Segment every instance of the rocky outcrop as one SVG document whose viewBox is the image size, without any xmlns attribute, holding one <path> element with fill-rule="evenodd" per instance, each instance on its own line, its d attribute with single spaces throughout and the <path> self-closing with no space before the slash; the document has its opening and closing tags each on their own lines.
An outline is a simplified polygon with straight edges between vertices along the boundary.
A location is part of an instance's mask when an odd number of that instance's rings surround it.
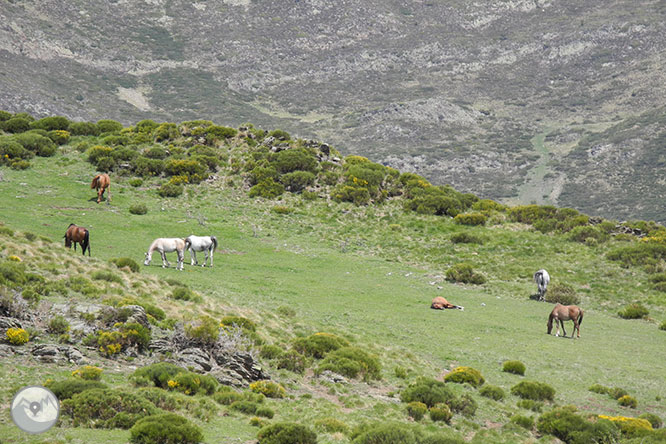
<svg viewBox="0 0 666 444">
<path fill-rule="evenodd" d="M 30 350 L 30 354 L 42 362 L 63 364 L 65 363 L 84 364 L 86 360 L 81 352 L 74 346 L 55 344 L 36 344 Z"/>
</svg>

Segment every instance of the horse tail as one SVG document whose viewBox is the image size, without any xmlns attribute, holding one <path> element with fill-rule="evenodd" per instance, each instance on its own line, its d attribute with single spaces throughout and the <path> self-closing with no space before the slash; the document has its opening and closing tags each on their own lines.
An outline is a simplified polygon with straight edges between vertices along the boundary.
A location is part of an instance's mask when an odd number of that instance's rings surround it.
<svg viewBox="0 0 666 444">
<path fill-rule="evenodd" d="M 218 242 L 215 236 L 211 236 L 211 239 L 213 243 L 213 250 L 211 251 L 215 251 L 216 250 L 218 246 Z"/>
<path fill-rule="evenodd" d="M 97 184 L 100 178 L 100 175 L 96 175 L 92 180 L 91 185 L 91 190 L 99 186 Z"/>
<path fill-rule="evenodd" d="M 83 254 L 85 254 L 85 247 L 87 247 L 89 255 L 90 257 L 91 253 L 89 242 L 89 232 L 86 228 L 84 238 L 84 249 Z"/>
<path fill-rule="evenodd" d="M 184 239 L 185 244 L 184 245 L 184 250 L 189 250 L 191 247 L 191 241 L 189 238 L 189 237 Z"/>
<path fill-rule="evenodd" d="M 579 327 L 582 323 L 584 312 L 581 308 L 579 311 L 578 322 Z"/>
</svg>

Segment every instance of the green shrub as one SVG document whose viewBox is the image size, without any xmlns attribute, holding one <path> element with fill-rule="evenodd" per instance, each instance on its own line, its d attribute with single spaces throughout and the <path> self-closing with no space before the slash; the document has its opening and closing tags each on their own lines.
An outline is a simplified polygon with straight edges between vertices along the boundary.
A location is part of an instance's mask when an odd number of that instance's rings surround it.
<svg viewBox="0 0 666 444">
<path fill-rule="evenodd" d="M 248 177 L 249 179 L 250 185 L 255 185 L 263 181 L 268 180 L 277 181 L 279 176 L 275 167 L 269 166 L 265 167 L 259 166 L 251 170 Z"/>
<path fill-rule="evenodd" d="M 25 118 L 19 117 L 14 117 L 10 119 L 3 122 L 3 127 L 5 131 L 16 134 L 18 133 L 22 133 L 29 130 L 31 121 Z"/>
<path fill-rule="evenodd" d="M 173 379 L 177 374 L 188 371 L 187 370 L 174 364 L 163 362 L 152 364 L 135 370 L 131 377 L 132 381 L 143 380 L 148 380 L 156 387 L 165 389 L 168 388 L 168 381 Z"/>
<path fill-rule="evenodd" d="M 235 402 L 243 400 L 243 395 L 239 393 L 232 391 L 226 392 L 218 392 L 213 395 L 213 399 L 217 402 L 222 405 L 230 405 Z"/>
<path fill-rule="evenodd" d="M 158 195 L 165 198 L 169 197 L 170 198 L 177 197 L 183 194 L 184 188 L 182 185 L 178 185 L 170 182 L 167 182 L 160 186 L 158 190 Z"/>
<path fill-rule="evenodd" d="M 169 389 L 178 391 L 187 395 L 193 396 L 199 393 L 205 393 L 209 395 L 214 393 L 217 386 L 217 380 L 213 377 L 209 375 L 202 375 L 188 371 L 184 371 L 177 374 L 167 381 L 167 388 Z"/>
<path fill-rule="evenodd" d="M 280 129 L 276 129 L 269 132 L 267 136 L 269 137 L 273 137 L 278 140 L 288 141 L 292 139 L 288 132 L 285 131 Z"/>
<path fill-rule="evenodd" d="M 67 130 L 71 122 L 66 117 L 60 116 L 49 116 L 35 121 L 30 124 L 31 128 L 36 129 L 40 129 L 48 131 L 59 130 Z"/>
<path fill-rule="evenodd" d="M 552 387 L 544 383 L 533 381 L 522 381 L 511 388 L 511 393 L 524 399 L 536 400 L 537 401 L 548 400 L 552 401 L 554 399 L 555 391 Z"/>
<path fill-rule="evenodd" d="M 258 407 L 256 410 L 255 414 L 260 417 L 264 417 L 269 419 L 273 418 L 275 414 L 274 410 L 268 407 Z"/>
<path fill-rule="evenodd" d="M 528 430 L 532 430 L 534 426 L 534 419 L 531 417 L 529 417 L 521 415 L 515 415 L 510 418 L 510 422 Z"/>
<path fill-rule="evenodd" d="M 456 224 L 473 226 L 484 225 L 486 224 L 487 218 L 484 214 L 480 213 L 462 213 L 464 214 L 459 214 L 454 217 L 454 221 Z"/>
<path fill-rule="evenodd" d="M 141 186 L 143 184 L 143 180 L 140 178 L 133 178 L 128 181 L 128 183 L 129 185 L 136 188 Z"/>
<path fill-rule="evenodd" d="M 63 414 L 72 418 L 73 426 L 84 426 L 94 428 L 129 428 L 142 417 L 157 413 L 156 407 L 146 399 L 132 393 L 109 389 L 95 388 L 75 394 L 69 399 L 62 401 L 61 406 Z"/>
<path fill-rule="evenodd" d="M 246 400 L 239 400 L 231 403 L 229 407 L 231 410 L 238 411 L 244 414 L 251 415 L 255 414 L 258 407 L 256 403 Z"/>
<path fill-rule="evenodd" d="M 329 333 L 319 332 L 304 338 L 299 338 L 294 341 L 293 346 L 295 350 L 307 356 L 311 356 L 318 359 L 324 358 L 329 352 L 340 349 L 340 348 L 349 346 L 349 342 L 343 338 Z"/>
<path fill-rule="evenodd" d="M 429 414 L 430 418 L 433 422 L 437 422 L 442 421 L 448 424 L 450 421 L 453 415 L 448 405 L 441 403 L 434 406 L 429 409 Z"/>
<path fill-rule="evenodd" d="M 279 357 L 276 363 L 276 367 L 279 369 L 283 369 L 294 372 L 294 373 L 303 374 L 308 364 L 307 358 L 296 350 L 290 350 Z"/>
<path fill-rule="evenodd" d="M 130 162 L 131 167 L 135 174 L 145 177 L 159 176 L 163 172 L 164 168 L 164 161 L 160 159 L 153 159 L 146 157 L 142 156 L 138 156 Z"/>
<path fill-rule="evenodd" d="M 618 442 L 619 436 L 619 430 L 609 421 L 601 418 L 593 422 L 587 420 L 581 416 L 576 414 L 576 408 L 572 406 L 558 407 L 540 416 L 537 420 L 537 431 L 541 434 L 553 435 L 568 444 L 601 443 L 613 443 Z"/>
<path fill-rule="evenodd" d="M 471 367 L 461 366 L 455 368 L 449 373 L 445 377 L 445 382 L 464 383 L 468 383 L 474 387 L 477 388 L 484 384 L 485 380 L 479 371 Z"/>
<path fill-rule="evenodd" d="M 337 202 L 352 202 L 357 205 L 367 205 L 371 200 L 370 193 L 367 188 L 359 186 L 351 186 L 342 184 L 334 189 L 331 193 L 332 198 Z"/>
<path fill-rule="evenodd" d="M 408 403 L 417 401 L 425 404 L 429 407 L 433 407 L 437 404 L 444 403 L 449 404 L 455 397 L 452 391 L 446 386 L 444 382 L 439 381 L 429 378 L 419 378 L 415 383 L 411 384 L 401 392 L 400 398 L 402 402 Z"/>
<path fill-rule="evenodd" d="M 93 123 L 89 122 L 71 122 L 67 129 L 72 135 L 77 136 L 96 136 L 100 134 L 99 127 Z"/>
<path fill-rule="evenodd" d="M 470 233 L 464 232 L 454 234 L 450 238 L 451 242 L 456 243 L 463 243 L 478 244 L 480 245 L 484 243 L 484 239 L 481 237 Z"/>
<path fill-rule="evenodd" d="M 204 315 L 197 320 L 190 322 L 185 325 L 185 333 L 187 337 L 205 346 L 213 346 L 219 337 L 219 323 L 212 318 Z"/>
<path fill-rule="evenodd" d="M 102 119 L 97 122 L 97 126 L 100 133 L 109 133 L 121 131 L 123 129 L 123 125 L 119 122 L 112 120 L 106 119 Z"/>
<path fill-rule="evenodd" d="M 15 135 L 13 139 L 27 149 L 33 152 L 38 156 L 43 157 L 51 157 L 57 152 L 57 145 L 47 137 L 31 132 L 29 132 Z"/>
<path fill-rule="evenodd" d="M 207 143 L 211 144 L 218 140 L 225 139 L 229 139 L 235 137 L 238 131 L 236 129 L 228 127 L 213 125 L 206 128 L 205 133 Z"/>
<path fill-rule="evenodd" d="M 328 370 L 350 378 L 355 378 L 360 375 L 364 380 L 381 379 L 381 366 L 377 357 L 357 347 L 350 346 L 341 348 L 328 353 L 321 363 L 317 370 L 318 373 Z"/>
<path fill-rule="evenodd" d="M 453 412 L 462 414 L 469 417 L 474 416 L 478 406 L 476 402 L 472 396 L 466 393 L 461 396 L 461 397 L 452 399 L 448 404 Z"/>
<path fill-rule="evenodd" d="M 25 148 L 19 143 L 15 141 L 8 138 L 3 138 L 5 139 L 0 139 L 0 164 L 8 164 L 14 161 L 18 161 L 22 159 L 29 159 L 34 157 L 34 153 Z"/>
<path fill-rule="evenodd" d="M 307 187 L 313 185 L 315 180 L 315 175 L 308 171 L 295 171 L 290 173 L 285 174 L 280 177 L 280 181 L 285 187 L 289 192 L 296 193 L 302 191 Z"/>
<path fill-rule="evenodd" d="M 663 331 L 666 331 L 666 320 L 665 320 L 660 324 L 659 329 Z"/>
<path fill-rule="evenodd" d="M 523 376 L 525 373 L 526 367 L 521 361 L 513 360 L 503 362 L 503 367 L 502 371 Z"/>
<path fill-rule="evenodd" d="M 130 441 L 135 444 L 196 444 L 202 442 L 204 437 L 200 429 L 184 417 L 171 413 L 156 414 L 138 420 L 130 430 Z"/>
<path fill-rule="evenodd" d="M 177 300 L 200 302 L 203 300 L 200 296 L 188 288 L 183 287 L 179 287 L 174 289 L 170 295 L 170 298 Z"/>
<path fill-rule="evenodd" d="M 119 268 L 128 267 L 132 272 L 137 273 L 140 271 L 140 267 L 138 263 L 132 259 L 127 257 L 126 257 L 112 259 L 109 261 Z"/>
<path fill-rule="evenodd" d="M 317 434 L 307 427 L 299 424 L 284 422 L 270 425 L 261 429 L 257 436 L 259 444 L 317 444 Z"/>
<path fill-rule="evenodd" d="M 314 422 L 314 424 L 316 429 L 330 434 L 339 433 L 345 434 L 345 435 L 349 433 L 349 427 L 343 422 L 337 419 L 330 417 L 319 419 Z"/>
<path fill-rule="evenodd" d="M 268 199 L 272 199 L 279 196 L 284 193 L 284 186 L 272 179 L 263 180 L 252 187 L 249 192 L 249 197 L 260 197 Z"/>
<path fill-rule="evenodd" d="M 428 411 L 428 407 L 422 402 L 415 401 L 409 403 L 406 408 L 408 415 L 414 419 L 414 420 L 419 421 L 423 418 Z"/>
<path fill-rule="evenodd" d="M 661 419 L 658 415 L 651 413 L 647 412 L 642 414 L 637 418 L 647 420 L 651 425 L 653 429 L 657 429 L 662 427 L 663 423 Z"/>
<path fill-rule="evenodd" d="M 236 326 L 244 330 L 255 332 L 256 330 L 256 324 L 252 321 L 246 318 L 239 316 L 226 316 L 221 319 L 220 324 L 223 326 Z"/>
<path fill-rule="evenodd" d="M 250 390 L 255 393 L 260 393 L 269 398 L 284 398 L 286 395 L 286 391 L 283 386 L 277 383 L 271 381 L 265 380 L 261 380 L 251 383 L 249 386 Z"/>
<path fill-rule="evenodd" d="M 469 283 L 479 285 L 485 283 L 486 281 L 485 277 L 475 272 L 474 271 L 472 265 L 468 263 L 458 263 L 453 266 L 447 270 L 446 274 L 446 278 L 448 281 L 455 282 Z"/>
<path fill-rule="evenodd" d="M 306 150 L 298 148 L 281 151 L 277 153 L 271 163 L 280 174 L 290 173 L 296 171 L 302 171 L 315 172 L 317 168 L 317 161 L 313 154 Z"/>
<path fill-rule="evenodd" d="M 636 408 L 638 404 L 637 400 L 633 397 L 629 395 L 624 395 L 617 400 L 619 405 L 623 406 L 624 407 Z"/>
<path fill-rule="evenodd" d="M 141 203 L 136 203 L 138 204 L 131 204 L 129 208 L 129 212 L 132 214 L 137 215 L 143 215 L 147 214 L 148 210 L 147 206 L 145 204 Z"/>
<path fill-rule="evenodd" d="M 556 283 L 551 285 L 546 293 L 545 298 L 546 301 L 552 303 L 559 303 L 563 305 L 575 305 L 580 303 L 580 299 L 576 294 L 575 289 L 571 286 L 565 283 Z"/>
<path fill-rule="evenodd" d="M 614 399 L 618 400 L 622 397 L 628 395 L 628 393 L 625 389 L 618 387 L 614 387 L 608 390 L 608 394 Z"/>
<path fill-rule="evenodd" d="M 530 410 L 536 412 L 541 412 L 543 407 L 543 403 L 539 401 L 535 401 L 530 399 L 522 399 L 517 402 L 517 407 L 522 408 L 526 410 Z"/>
<path fill-rule="evenodd" d="M 607 233 L 598 228 L 594 226 L 575 226 L 569 233 L 568 239 L 572 241 L 590 243 L 590 242 L 595 243 L 593 242 L 599 243 L 607 241 L 609 237 Z"/>
<path fill-rule="evenodd" d="M 624 319 L 642 319 L 648 316 L 649 310 L 640 303 L 633 303 L 626 306 L 621 310 L 618 313 L 619 316 Z"/>
<path fill-rule="evenodd" d="M 108 282 L 123 284 L 122 278 L 116 274 L 112 272 L 100 270 L 96 270 L 98 271 L 93 272 L 91 276 L 92 280 L 102 280 Z"/>
<path fill-rule="evenodd" d="M 501 387 L 490 385 L 485 385 L 479 391 L 480 395 L 494 400 L 498 401 L 502 400 L 505 396 L 505 392 Z"/>
<path fill-rule="evenodd" d="M 86 380 L 79 378 L 70 378 L 66 380 L 50 382 L 45 384 L 61 402 L 72 397 L 76 394 L 91 389 L 105 389 L 106 385 L 98 381 L 90 380 Z"/>
<path fill-rule="evenodd" d="M 70 329 L 69 323 L 62 315 L 57 315 L 50 319 L 48 324 L 47 331 L 52 334 L 56 334 L 58 335 L 67 333 Z"/>
<path fill-rule="evenodd" d="M 647 242 L 640 242 L 633 245 L 616 249 L 608 253 L 606 257 L 610 260 L 622 262 L 625 266 L 648 265 L 654 265 L 666 259 L 666 244 Z"/>
<path fill-rule="evenodd" d="M 405 202 L 405 209 L 414 211 L 420 214 L 443 215 L 454 217 L 458 215 L 463 208 L 462 203 L 456 198 L 443 191 L 439 188 L 428 185 L 426 188 L 412 188 L 409 198 Z"/>
<path fill-rule="evenodd" d="M 269 359 L 270 360 L 275 359 L 281 356 L 284 352 L 282 348 L 276 345 L 265 345 L 260 348 L 259 352 L 259 356 L 265 359 Z"/>
<path fill-rule="evenodd" d="M 594 385 L 590 386 L 588 390 L 595 393 L 602 394 L 610 394 L 610 389 L 602 385 L 598 384 L 592 384 Z"/>
</svg>

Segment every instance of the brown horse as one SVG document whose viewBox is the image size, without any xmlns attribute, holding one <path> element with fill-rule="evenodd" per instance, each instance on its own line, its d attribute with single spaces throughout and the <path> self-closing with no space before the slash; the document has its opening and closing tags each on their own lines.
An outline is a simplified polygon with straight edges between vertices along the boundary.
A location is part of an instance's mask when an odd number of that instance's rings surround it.
<svg viewBox="0 0 666 444">
<path fill-rule="evenodd" d="M 73 242 L 74 244 L 74 248 L 76 252 L 76 243 L 81 244 L 83 256 L 84 255 L 87 248 L 90 257 L 89 232 L 86 228 L 77 226 L 74 224 L 70 224 L 64 236 L 65 240 L 65 246 L 71 248 Z"/>
<path fill-rule="evenodd" d="M 464 307 L 451 304 L 445 298 L 441 297 L 436 297 L 432 300 L 431 304 L 431 308 L 434 309 L 441 309 L 439 310 L 448 309 L 457 309 L 464 310 Z"/>
<path fill-rule="evenodd" d="M 96 189 L 98 194 L 97 203 L 100 203 L 104 193 L 107 189 L 109 190 L 107 204 L 111 201 L 110 183 L 110 179 L 107 173 L 103 173 L 98 175 L 93 178 L 91 185 L 91 189 Z"/>
<path fill-rule="evenodd" d="M 577 328 L 578 332 L 577 337 L 580 338 L 580 324 L 582 323 L 584 311 L 575 305 L 564 306 L 564 305 L 558 303 L 553 309 L 549 316 L 547 327 L 547 334 L 551 334 L 554 319 L 557 327 L 556 336 L 559 336 L 560 325 L 562 326 L 563 336 L 566 336 L 566 332 L 564 328 L 564 321 L 570 320 L 573 321 L 574 326 L 574 330 L 572 334 L 572 339 Z"/>
</svg>

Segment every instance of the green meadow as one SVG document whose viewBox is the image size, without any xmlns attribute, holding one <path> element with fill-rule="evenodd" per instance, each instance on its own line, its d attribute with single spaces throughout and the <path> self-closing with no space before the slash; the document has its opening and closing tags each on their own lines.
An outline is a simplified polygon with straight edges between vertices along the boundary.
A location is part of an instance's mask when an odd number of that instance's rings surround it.
<svg viewBox="0 0 666 444">
<path fill-rule="evenodd" d="M 550 442 L 555 439 L 509 424 L 509 418 L 516 413 L 537 418 L 539 414 L 515 406 L 519 398 L 509 393 L 512 386 L 525 379 L 546 382 L 556 390 L 555 401 L 544 406 L 544 412 L 556 405 L 576 405 L 582 412 L 631 417 L 651 412 L 666 420 L 666 334 L 658 327 L 666 318 L 666 294 L 651 287 L 644 267 L 625 267 L 606 258 L 607 252 L 635 241 L 610 239 L 606 242 L 590 244 L 574 242 L 559 234 L 543 234 L 526 225 L 500 218 L 479 228 L 458 225 L 448 216 L 421 215 L 405 211 L 398 201 L 362 206 L 325 199 L 306 200 L 288 193 L 276 199 L 250 198 L 238 183 L 229 184 L 223 175 L 214 180 L 186 186 L 182 197 L 158 197 L 159 178 L 148 179 L 139 187 L 129 186 L 128 178 L 112 174 L 111 202 L 98 204 L 89 183 L 96 171 L 70 143 L 52 158 L 35 158 L 26 170 L 0 169 L 0 222 L 16 231 L 12 238 L 0 237 L 0 256 L 34 257 L 52 248 L 54 275 L 73 267 L 85 274 L 107 265 L 111 258 L 128 257 L 142 264 L 145 252 L 154 238 L 214 234 L 220 242 L 212 268 L 193 267 L 186 252 L 184 272 L 175 270 L 175 253 L 167 254 L 172 268 L 162 269 L 159 254 L 132 279 L 149 276 L 158 282 L 176 278 L 204 297 L 202 302 L 173 301 L 157 286 L 154 294 L 141 296 L 160 302 L 169 315 L 184 320 L 205 314 L 215 317 L 236 313 L 254 321 L 264 342 L 286 348 L 293 339 L 317 332 L 331 332 L 377 355 L 383 368 L 381 381 L 332 383 L 313 377 L 311 369 L 300 375 L 262 363 L 272 378 L 287 387 L 288 398 L 266 401 L 276 412 L 275 420 L 290 421 L 312 426 L 318 418 L 338 418 L 351 428 L 363 422 L 392 421 L 413 424 L 400 401 L 399 391 L 422 375 L 439 379 L 456 366 L 470 366 L 482 372 L 487 384 L 501 386 L 508 395 L 501 402 L 482 397 L 469 385 L 450 384 L 458 394 L 470 393 L 479 405 L 475 416 L 454 415 L 451 426 L 424 419 L 416 425 L 430 432 L 441 432 L 473 442 Z M 23 385 L 41 384 L 48 378 L 64 377 L 77 366 L 57 366 L 14 357 L 0 360 L 0 390 L 3 410 L 0 419 L 0 442 L 71 443 L 97 442 L 124 443 L 130 439 L 127 430 L 101 430 L 78 427 L 56 427 L 43 435 L 28 437 L 12 425 L 8 409 L 13 391 Z M 574 288 L 585 311 L 580 340 L 546 334 L 546 320 L 553 305 L 529 299 L 537 291 L 531 273 L 542 267 L 551 273 L 551 285 L 564 282 Z M 207 417 L 192 417 L 203 430 L 205 443 L 252 442 L 258 429 L 249 425 L 248 417 L 220 406 Z M 104 370 L 103 380 L 110 385 L 131 388 L 125 377 L 137 367 L 130 361 L 96 356 L 92 361 Z M 70 222 L 89 228 L 92 258 L 64 248 L 62 238 Z M 487 279 L 483 285 L 451 283 L 445 279 L 448 268 L 460 262 L 468 262 Z M 592 384 L 623 388 L 639 401 L 637 408 L 621 407 L 613 398 L 588 391 Z M 619 308 L 638 301 L 651 310 L 647 319 L 627 320 L 617 316 Z M 466 309 L 440 311 L 428 309 L 434 296 L 442 296 Z M 454 244 L 449 237 L 462 231 L 483 237 L 483 244 Z M 528 369 L 523 377 L 501 371 L 506 360 L 521 360 Z M 37 250 L 19 236 L 26 231 L 52 240 Z M 350 442 L 344 433 L 318 432 L 320 443 Z M 129 214 L 129 206 L 143 202 L 149 211 L 144 215 Z M 44 301 L 64 301 L 63 296 L 47 296 Z M 131 285 L 109 293 L 133 292 Z M 571 322 L 565 322 L 568 335 L 573 331 Z"/>
</svg>

